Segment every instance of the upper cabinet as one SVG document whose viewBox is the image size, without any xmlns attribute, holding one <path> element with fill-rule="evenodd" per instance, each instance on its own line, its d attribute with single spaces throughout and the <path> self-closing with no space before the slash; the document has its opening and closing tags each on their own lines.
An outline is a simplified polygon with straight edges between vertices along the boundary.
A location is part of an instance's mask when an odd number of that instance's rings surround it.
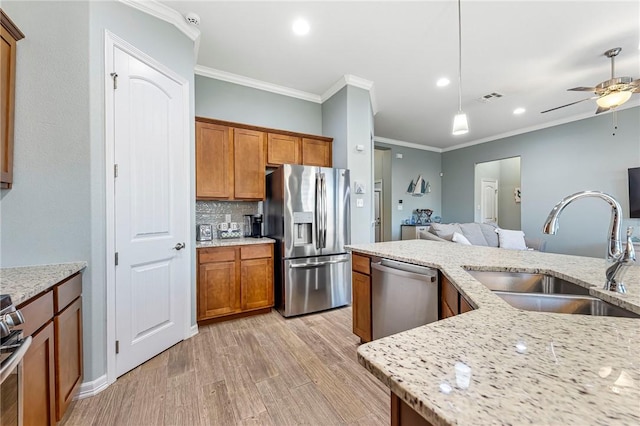
<svg viewBox="0 0 640 426">
<path fill-rule="evenodd" d="M 309 138 L 302 138 L 302 165 L 308 165 L 324 167 L 332 167 L 332 142 L 329 141 Z"/>
<path fill-rule="evenodd" d="M 13 149 L 15 82 L 16 66 L 16 42 L 24 37 L 24 34 L 19 30 L 2 9 L 0 9 L 1 35 L 0 58 L 0 101 L 1 105 L 0 128 L 0 188 L 5 189 L 11 188 L 13 181 Z"/>
<path fill-rule="evenodd" d="M 277 167 L 283 164 L 297 164 L 327 167 L 332 167 L 332 138 L 276 130 L 206 118 L 196 117 L 196 199 L 201 200 L 263 200 L 265 196 L 265 173 L 267 167 Z"/>
</svg>

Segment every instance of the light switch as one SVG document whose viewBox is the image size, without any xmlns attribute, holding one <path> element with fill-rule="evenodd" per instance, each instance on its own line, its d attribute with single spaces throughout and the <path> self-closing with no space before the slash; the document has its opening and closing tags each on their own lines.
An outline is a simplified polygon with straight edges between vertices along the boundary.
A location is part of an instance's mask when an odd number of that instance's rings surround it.
<svg viewBox="0 0 640 426">
<path fill-rule="evenodd" d="M 397 206 L 397 210 L 400 211 L 404 210 L 403 209 L 403 205 L 401 204 L 400 204 Z"/>
<path fill-rule="evenodd" d="M 364 207 L 364 200 L 362 199 L 356 199 L 356 207 Z"/>
<path fill-rule="evenodd" d="M 397 159 L 401 159 L 403 158 L 403 154 L 401 153 L 396 153 L 396 157 Z"/>
</svg>

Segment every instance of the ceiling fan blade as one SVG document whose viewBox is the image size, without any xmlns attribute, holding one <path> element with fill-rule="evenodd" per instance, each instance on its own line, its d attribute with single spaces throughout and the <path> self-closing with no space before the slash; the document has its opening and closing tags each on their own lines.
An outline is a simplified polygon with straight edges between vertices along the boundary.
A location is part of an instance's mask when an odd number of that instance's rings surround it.
<svg viewBox="0 0 640 426">
<path fill-rule="evenodd" d="M 609 111 L 611 109 L 609 108 L 604 108 L 599 106 L 595 113 L 595 114 L 599 114 L 603 112 Z"/>
<path fill-rule="evenodd" d="M 593 92 L 597 92 L 599 89 L 595 87 L 574 87 L 576 88 L 566 89 L 569 91 L 584 91 Z"/>
<path fill-rule="evenodd" d="M 547 110 L 540 112 L 542 113 L 546 113 L 552 111 L 569 106 L 583 102 L 589 100 L 595 99 L 598 97 L 589 97 L 591 98 L 586 98 L 578 101 L 567 104 L 557 107 Z"/>
</svg>

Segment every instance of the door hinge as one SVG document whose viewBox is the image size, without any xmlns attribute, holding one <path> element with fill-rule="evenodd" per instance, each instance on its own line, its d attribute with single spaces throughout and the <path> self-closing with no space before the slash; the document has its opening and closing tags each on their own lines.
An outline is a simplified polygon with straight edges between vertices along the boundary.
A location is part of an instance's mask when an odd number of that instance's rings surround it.
<svg viewBox="0 0 640 426">
<path fill-rule="evenodd" d="M 118 164 L 114 164 L 114 178 L 117 178 L 118 176 Z"/>
<path fill-rule="evenodd" d="M 115 252 L 115 264 L 117 267 L 118 263 L 118 252 Z"/>
<path fill-rule="evenodd" d="M 115 350 L 116 354 L 119 354 L 119 340 L 116 340 L 115 345 Z"/>
<path fill-rule="evenodd" d="M 112 76 L 113 82 L 113 89 L 117 89 L 117 82 L 118 74 L 114 72 L 110 73 L 111 78 Z"/>
</svg>

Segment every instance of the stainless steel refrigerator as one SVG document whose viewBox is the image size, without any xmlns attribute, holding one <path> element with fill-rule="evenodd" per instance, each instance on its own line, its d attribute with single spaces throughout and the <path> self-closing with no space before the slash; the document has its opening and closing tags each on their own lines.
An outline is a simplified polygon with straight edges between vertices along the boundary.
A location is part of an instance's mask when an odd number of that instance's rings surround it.
<svg viewBox="0 0 640 426">
<path fill-rule="evenodd" d="M 349 170 L 295 165 L 282 165 L 266 177 L 266 199 L 264 206 L 266 236 L 276 240 L 274 269 L 276 309 L 286 317 L 314 312 L 351 304 L 351 265 L 350 256 L 343 246 L 350 243 L 350 187 Z"/>
</svg>

